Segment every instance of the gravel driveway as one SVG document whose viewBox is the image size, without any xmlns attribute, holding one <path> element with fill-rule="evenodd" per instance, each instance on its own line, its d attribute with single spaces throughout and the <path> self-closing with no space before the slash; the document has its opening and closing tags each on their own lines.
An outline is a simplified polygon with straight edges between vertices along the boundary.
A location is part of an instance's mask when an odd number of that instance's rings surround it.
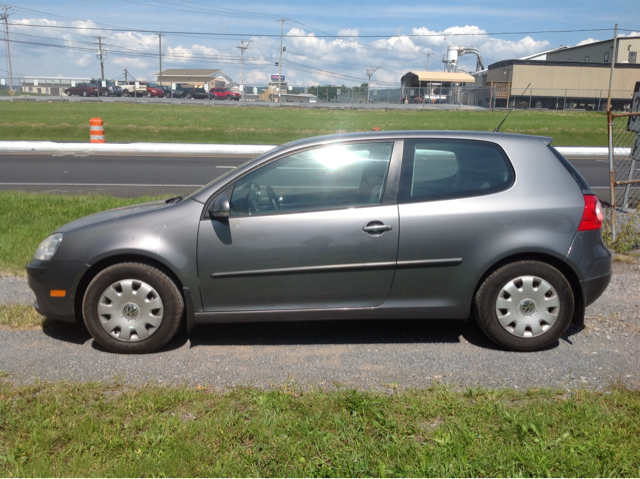
<svg viewBox="0 0 640 479">
<path fill-rule="evenodd" d="M 430 321 L 320 322 L 201 325 L 189 336 L 183 331 L 158 353 L 141 356 L 118 355 L 103 351 L 82 327 L 47 320 L 42 329 L 21 331 L 0 329 L 0 370 L 9 373 L 9 379 L 18 383 L 39 381 L 119 381 L 128 384 L 145 383 L 207 385 L 222 389 L 237 385 L 272 387 L 290 381 L 305 387 L 333 388 L 339 386 L 381 390 L 423 387 L 439 382 L 458 387 L 549 387 L 603 389 L 615 383 L 640 390 L 640 263 L 614 262 L 614 277 L 605 294 L 588 309 L 585 329 L 571 327 L 559 342 L 543 352 L 517 353 L 502 351 L 489 342 L 473 324 L 454 321 Z M 24 278 L 0 277 L 0 304 L 29 302 L 33 299 Z"/>
</svg>

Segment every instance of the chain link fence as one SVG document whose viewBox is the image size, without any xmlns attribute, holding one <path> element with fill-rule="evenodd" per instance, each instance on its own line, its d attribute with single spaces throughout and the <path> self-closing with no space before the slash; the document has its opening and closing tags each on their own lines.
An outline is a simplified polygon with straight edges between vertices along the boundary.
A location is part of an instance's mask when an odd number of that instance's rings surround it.
<svg viewBox="0 0 640 479">
<path fill-rule="evenodd" d="M 632 230 L 636 230 L 640 217 L 640 111 L 631 113 L 612 113 L 608 114 L 609 122 L 609 152 L 611 203 L 611 236 L 614 244 L 623 235 Z"/>
</svg>

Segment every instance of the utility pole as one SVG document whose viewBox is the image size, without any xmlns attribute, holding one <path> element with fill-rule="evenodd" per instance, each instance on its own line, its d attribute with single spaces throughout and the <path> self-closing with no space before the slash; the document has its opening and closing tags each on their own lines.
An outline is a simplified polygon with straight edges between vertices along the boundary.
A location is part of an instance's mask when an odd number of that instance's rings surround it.
<svg viewBox="0 0 640 479">
<path fill-rule="evenodd" d="M 99 49 L 98 58 L 100 59 L 101 67 L 101 78 L 104 82 L 105 77 L 104 76 L 104 69 L 103 54 L 106 55 L 106 51 L 103 52 L 102 48 L 101 39 L 105 38 L 106 37 L 96 36 L 98 37 L 93 37 L 98 39 Z"/>
<path fill-rule="evenodd" d="M 278 100 L 281 104 L 281 89 L 282 77 L 281 73 L 282 61 L 282 55 L 283 49 L 282 44 L 283 32 L 283 28 L 284 22 L 291 20 L 289 19 L 282 18 L 276 21 L 282 22 L 281 23 L 280 48 L 279 51 L 279 60 L 278 67 L 279 65 L 278 84 Z"/>
<path fill-rule="evenodd" d="M 246 101 L 245 94 L 244 78 L 243 59 L 244 52 L 252 41 L 250 40 L 241 40 L 241 46 L 237 46 L 241 51 L 241 75 L 242 95 L 243 101 Z M 246 42 L 248 43 L 245 47 L 244 43 Z"/>
<path fill-rule="evenodd" d="M 165 35 L 158 33 L 159 41 L 159 84 L 162 85 L 162 53 L 161 40 L 162 36 L 166 36 Z"/>
<path fill-rule="evenodd" d="M 429 71 L 429 62 L 431 53 L 425 53 L 425 54 L 427 57 L 427 64 L 426 71 Z"/>
<path fill-rule="evenodd" d="M 3 4 L 2 7 L 4 14 L 0 16 L 0 20 L 4 20 L 5 24 L 5 36 L 7 55 L 9 77 L 9 94 L 12 96 L 13 89 L 12 72 L 10 53 L 9 39 L 8 22 L 8 17 L 10 12 L 10 8 Z"/>
<path fill-rule="evenodd" d="M 370 82 L 371 76 L 381 67 L 371 67 L 366 70 L 366 73 L 368 77 L 368 88 L 367 103 L 369 103 L 370 99 Z"/>
<path fill-rule="evenodd" d="M 125 79 L 125 85 L 128 81 L 128 73 L 127 69 L 124 69 Z"/>
</svg>

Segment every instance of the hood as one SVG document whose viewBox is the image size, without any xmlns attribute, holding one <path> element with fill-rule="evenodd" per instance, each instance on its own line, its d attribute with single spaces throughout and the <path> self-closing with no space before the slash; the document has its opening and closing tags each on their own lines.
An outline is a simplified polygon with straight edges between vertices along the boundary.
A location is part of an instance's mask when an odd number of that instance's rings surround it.
<svg viewBox="0 0 640 479">
<path fill-rule="evenodd" d="M 166 203 L 166 199 L 157 201 L 122 207 L 93 214 L 73 221 L 64 225 L 55 231 L 65 233 L 98 223 L 116 220 L 138 214 L 146 213 L 150 211 L 161 209 L 172 205 Z"/>
</svg>

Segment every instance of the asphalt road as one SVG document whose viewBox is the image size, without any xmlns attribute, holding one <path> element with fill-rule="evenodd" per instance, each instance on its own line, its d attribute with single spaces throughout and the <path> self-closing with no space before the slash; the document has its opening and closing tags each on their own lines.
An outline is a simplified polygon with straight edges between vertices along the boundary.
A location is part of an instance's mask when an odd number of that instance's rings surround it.
<svg viewBox="0 0 640 479">
<path fill-rule="evenodd" d="M 70 192 L 99 192 L 118 196 L 133 197 L 143 195 L 172 195 L 187 194 L 233 168 L 250 159 L 233 157 L 153 156 L 63 155 L 0 154 L 0 190 L 44 191 L 57 193 Z M 608 177 L 608 160 L 592 159 L 572 159 L 571 161 L 592 187 L 601 200 L 609 202 Z"/>
</svg>

